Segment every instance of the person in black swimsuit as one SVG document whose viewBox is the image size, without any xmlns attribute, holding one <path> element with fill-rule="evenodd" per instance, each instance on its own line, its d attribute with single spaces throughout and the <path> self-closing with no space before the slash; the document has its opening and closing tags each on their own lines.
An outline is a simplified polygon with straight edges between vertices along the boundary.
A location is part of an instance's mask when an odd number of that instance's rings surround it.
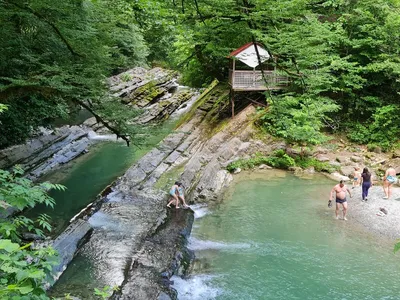
<svg viewBox="0 0 400 300">
<path fill-rule="evenodd" d="M 348 192 L 350 196 L 351 199 L 353 197 L 352 196 L 349 189 L 344 185 L 344 181 L 342 179 L 338 184 L 334 186 L 330 193 L 329 201 L 332 201 L 333 198 L 333 194 L 336 193 L 336 209 L 335 213 L 336 215 L 336 219 L 339 219 L 338 215 L 340 207 L 340 203 L 342 205 L 343 215 L 343 220 L 347 220 L 346 215 L 347 211 L 347 207 L 346 192 Z"/>
</svg>

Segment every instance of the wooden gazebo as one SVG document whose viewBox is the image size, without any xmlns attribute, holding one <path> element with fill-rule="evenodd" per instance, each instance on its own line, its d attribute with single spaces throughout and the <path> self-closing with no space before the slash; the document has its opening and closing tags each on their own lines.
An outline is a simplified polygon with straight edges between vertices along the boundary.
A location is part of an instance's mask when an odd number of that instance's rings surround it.
<svg viewBox="0 0 400 300">
<path fill-rule="evenodd" d="M 273 69 L 264 63 L 274 58 L 259 44 L 256 44 L 257 48 L 257 52 L 254 43 L 248 43 L 230 53 L 228 57 L 231 59 L 231 66 L 229 74 L 229 82 L 233 91 L 260 91 L 281 89 L 287 85 L 288 77 L 279 75 L 276 71 L 275 63 Z M 258 66 L 260 70 L 256 70 Z"/>
<path fill-rule="evenodd" d="M 235 92 L 251 91 L 255 91 L 278 90 L 284 88 L 288 83 L 288 77 L 280 75 L 279 74 L 276 69 L 276 59 L 265 49 L 260 44 L 251 42 L 246 44 L 239 48 L 231 52 L 228 56 L 231 60 L 231 65 L 229 73 L 229 81 L 231 88 L 231 95 L 232 117 L 234 117 L 234 102 Z M 267 62 L 274 60 L 274 64 L 269 63 Z"/>
</svg>

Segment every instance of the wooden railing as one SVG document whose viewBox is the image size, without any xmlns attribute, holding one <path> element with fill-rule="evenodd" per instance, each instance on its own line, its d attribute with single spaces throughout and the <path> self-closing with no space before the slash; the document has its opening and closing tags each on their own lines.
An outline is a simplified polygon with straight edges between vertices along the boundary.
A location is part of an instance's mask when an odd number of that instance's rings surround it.
<svg viewBox="0 0 400 300">
<path fill-rule="evenodd" d="M 229 79 L 233 90 L 258 90 L 279 89 L 283 88 L 288 85 L 288 77 L 280 75 L 274 71 L 263 71 L 266 80 L 263 79 L 261 71 L 252 71 L 230 70 Z"/>
</svg>

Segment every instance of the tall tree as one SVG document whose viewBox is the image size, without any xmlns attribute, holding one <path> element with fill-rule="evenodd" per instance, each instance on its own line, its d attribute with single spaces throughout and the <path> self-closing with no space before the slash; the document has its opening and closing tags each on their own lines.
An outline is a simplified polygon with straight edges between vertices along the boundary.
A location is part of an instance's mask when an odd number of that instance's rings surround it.
<svg viewBox="0 0 400 300">
<path fill-rule="evenodd" d="M 387 148 L 398 139 L 400 134 L 399 111 L 399 61 L 400 3 L 396 0 L 386 1 L 316 0 L 247 0 L 225 1 L 210 0 L 198 1 L 193 0 L 175 4 L 175 13 L 178 17 L 179 30 L 173 53 L 177 65 L 183 66 L 189 82 L 200 83 L 213 77 L 226 78 L 227 74 L 225 56 L 232 50 L 249 41 L 261 42 L 277 59 L 276 66 L 280 72 L 287 74 L 291 81 L 290 89 L 275 95 L 267 94 L 272 105 L 263 120 L 272 133 L 285 137 L 293 141 L 305 141 L 313 143 L 323 140 L 320 129 L 324 127 L 331 131 L 345 130 L 353 140 L 365 143 L 376 142 Z"/>
<path fill-rule="evenodd" d="M 114 1 L 106 0 L 91 1 L 79 0 L 58 1 L 40 0 L 23 1 L 19 0 L 0 0 L 0 33 L 2 37 L 0 44 L 0 101 L 9 108 L 0 118 L 2 125 L 0 129 L 0 147 L 23 141 L 37 126 L 49 124 L 54 118 L 66 116 L 76 105 L 82 105 L 96 113 L 98 118 L 107 123 L 118 132 L 120 131 L 115 120 L 101 113 L 101 111 L 108 111 L 107 106 L 111 104 L 116 107 L 115 103 L 106 96 L 105 78 L 116 72 L 137 65 L 144 65 L 148 51 L 132 13 L 133 7 L 130 1 L 118 0 Z"/>
</svg>

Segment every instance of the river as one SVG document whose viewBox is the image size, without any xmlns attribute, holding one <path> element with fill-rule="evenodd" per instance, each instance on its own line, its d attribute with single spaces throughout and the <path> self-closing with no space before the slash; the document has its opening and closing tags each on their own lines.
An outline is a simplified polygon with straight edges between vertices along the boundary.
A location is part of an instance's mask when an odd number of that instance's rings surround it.
<svg viewBox="0 0 400 300">
<path fill-rule="evenodd" d="M 56 203 L 54 209 L 43 205 L 38 205 L 32 210 L 28 212 L 28 216 L 34 217 L 41 213 L 45 213 L 51 217 L 52 231 L 51 235 L 55 236 L 61 233 L 68 225 L 70 220 L 82 209 L 92 202 L 96 197 L 106 186 L 110 184 L 119 176 L 123 175 L 126 170 L 143 156 L 167 135 L 175 126 L 178 119 L 174 118 L 162 124 L 162 129 L 154 127 L 152 134 L 148 135 L 141 147 L 132 146 L 128 147 L 124 142 L 110 142 L 102 141 L 91 147 L 89 153 L 82 156 L 65 166 L 49 174 L 40 180 L 49 182 L 62 184 L 67 188 L 66 191 L 51 191 L 50 195 L 54 198 Z"/>
<path fill-rule="evenodd" d="M 189 247 L 195 251 L 197 257 L 191 275 L 184 279 L 174 276 L 174 286 L 178 291 L 180 300 L 213 299 L 385 299 L 400 299 L 400 255 L 393 254 L 393 242 L 368 233 L 351 218 L 351 198 L 349 202 L 349 221 L 335 220 L 333 208 L 327 208 L 328 194 L 334 183 L 319 174 L 306 179 L 297 177 L 289 173 L 278 171 L 264 171 L 238 175 L 221 203 L 213 207 L 196 207 L 195 221 Z"/>
</svg>

